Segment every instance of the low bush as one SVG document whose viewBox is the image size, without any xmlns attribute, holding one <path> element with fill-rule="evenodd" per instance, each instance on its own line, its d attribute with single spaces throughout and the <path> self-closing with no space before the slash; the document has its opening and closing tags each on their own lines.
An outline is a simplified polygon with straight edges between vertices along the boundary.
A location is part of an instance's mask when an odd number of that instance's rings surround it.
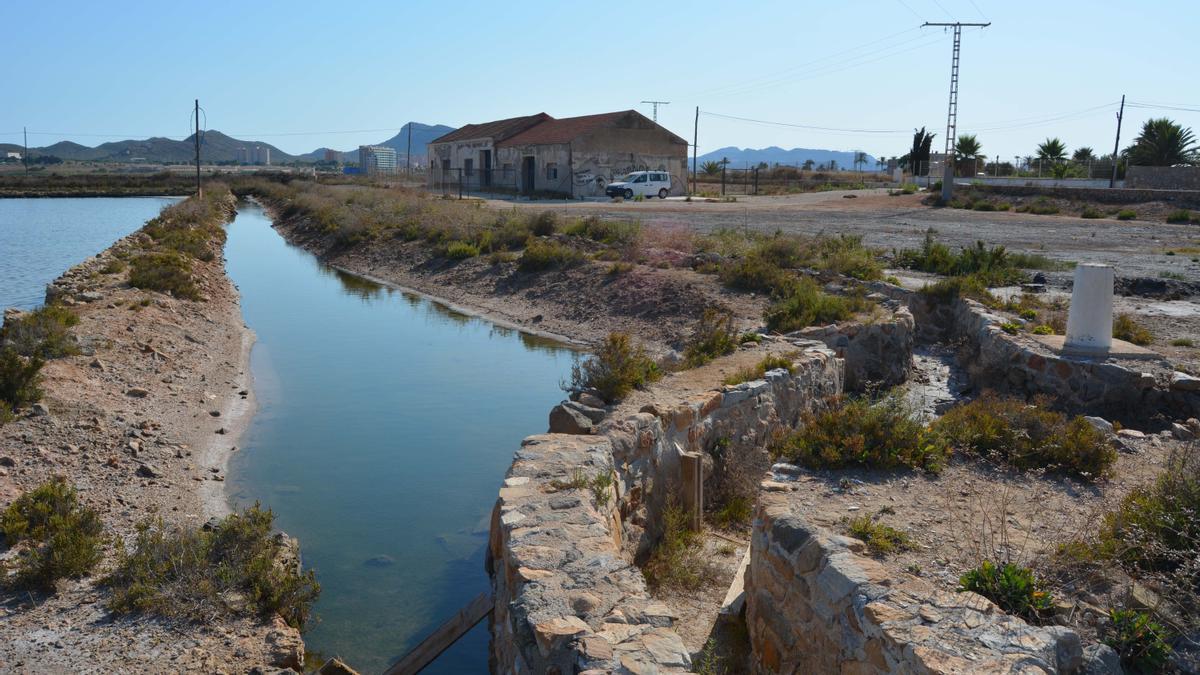
<svg viewBox="0 0 1200 675">
<path fill-rule="evenodd" d="M 723 384 L 734 385 L 744 382 L 762 379 L 769 370 L 784 369 L 790 373 L 794 372 L 794 357 L 790 355 L 768 355 L 753 366 L 740 369 L 725 379 Z"/>
<path fill-rule="evenodd" d="M 809 468 L 842 468 L 852 466 L 879 468 L 909 467 L 937 471 L 943 468 L 949 455 L 948 449 L 936 435 L 931 434 L 918 412 L 899 394 L 892 394 L 875 403 L 865 398 L 839 400 L 826 410 L 806 413 L 795 430 L 774 440 L 770 448 L 772 455 Z"/>
<path fill-rule="evenodd" d="M 1037 215 L 1053 215 L 1059 213 L 1059 208 L 1052 203 L 1047 197 L 1038 197 L 1032 203 L 1023 205 L 1016 209 L 1017 212 L 1029 213 Z"/>
<path fill-rule="evenodd" d="M 1114 317 L 1113 330 L 1113 337 L 1136 345 L 1143 346 L 1149 345 L 1153 339 L 1153 335 L 1150 330 L 1139 323 L 1130 314 L 1122 313 Z"/>
<path fill-rule="evenodd" d="M 0 515 L 0 529 L 9 545 L 22 545 L 17 552 L 15 583 L 19 587 L 52 590 L 59 579 L 84 577 L 95 567 L 102 555 L 103 527 L 96 511 L 79 503 L 76 489 L 60 477 L 56 477 L 19 497 Z"/>
<path fill-rule="evenodd" d="M 691 368 L 702 366 L 715 358 L 733 353 L 739 345 L 739 335 L 733 324 L 733 317 L 731 313 L 713 308 L 706 308 L 694 329 L 693 333 L 684 350 L 684 367 Z"/>
<path fill-rule="evenodd" d="M 635 345 L 627 334 L 611 333 L 593 355 L 572 367 L 572 376 L 569 384 L 564 385 L 564 390 L 577 391 L 590 388 L 595 389 L 606 402 L 612 403 L 621 400 L 636 388 L 642 388 L 660 378 L 662 373 L 656 363 L 647 356 L 643 348 Z"/>
<path fill-rule="evenodd" d="M 769 293 L 785 288 L 793 278 L 792 274 L 782 269 L 776 264 L 760 256 L 749 256 L 732 261 L 720 268 L 719 277 L 724 285 L 737 290 Z"/>
<path fill-rule="evenodd" d="M 840 296 L 827 293 L 810 277 L 800 277 L 785 290 L 767 309 L 764 315 L 768 329 L 777 332 L 786 333 L 813 325 L 833 323 L 847 319 L 868 308 L 870 303 L 860 296 Z"/>
<path fill-rule="evenodd" d="M 211 529 L 179 529 L 154 518 L 139 524 L 132 551 L 119 551 L 117 567 L 106 580 L 111 589 L 109 609 L 117 614 L 151 614 L 170 618 L 208 622 L 215 616 L 269 616 L 277 612 L 289 625 L 299 628 L 303 626 L 320 591 L 312 570 L 305 573 L 281 560 L 282 544 L 272 533 L 274 514 L 256 505 L 239 513 L 231 514 Z"/>
<path fill-rule="evenodd" d="M 1195 347 L 1195 340 L 1188 338 L 1178 338 L 1170 341 L 1170 345 L 1178 347 Z"/>
<path fill-rule="evenodd" d="M 932 284 L 925 284 L 918 292 L 923 295 L 940 302 L 949 302 L 959 298 L 970 298 L 981 302 L 986 306 L 995 307 L 1001 304 L 999 298 L 991 293 L 986 282 L 978 276 L 970 275 L 958 277 L 952 277 L 940 280 Z"/>
<path fill-rule="evenodd" d="M 1046 324 L 1042 324 L 1034 327 L 1031 331 L 1032 334 L 1037 335 L 1051 335 L 1055 334 L 1055 329 L 1051 326 Z"/>
<path fill-rule="evenodd" d="M 77 354 L 79 349 L 68 329 L 79 323 L 79 317 L 67 307 L 59 305 L 45 305 L 39 308 L 5 321 L 0 331 L 0 345 L 12 349 L 22 356 L 48 359 Z"/>
<path fill-rule="evenodd" d="M 192 277 L 192 262 L 176 251 L 162 251 L 142 254 L 132 260 L 129 282 L 131 286 L 144 290 L 151 290 L 171 294 L 176 297 L 194 300 L 200 299 L 200 292 Z"/>
<path fill-rule="evenodd" d="M 1087 205 L 1081 212 L 1081 218 L 1088 219 L 1097 219 L 1104 218 L 1105 214 L 1099 210 Z"/>
<path fill-rule="evenodd" d="M 847 534 L 852 537 L 863 541 L 872 555 L 881 557 L 897 551 L 909 550 L 912 546 L 912 542 L 907 534 L 897 529 L 877 521 L 869 515 L 863 515 L 850 520 L 847 529 Z"/>
<path fill-rule="evenodd" d="M 576 266 L 584 262 L 585 256 L 582 252 L 570 246 L 554 241 L 531 240 L 518 260 L 518 269 L 524 272 L 536 272 L 554 269 L 562 269 Z"/>
<path fill-rule="evenodd" d="M 1006 612 L 1020 616 L 1031 622 L 1038 623 L 1046 619 L 1053 607 L 1053 598 L 1030 568 L 1011 563 L 998 564 L 985 560 L 977 568 L 967 571 L 960 579 L 961 590 L 977 593 L 993 601 Z"/>
<path fill-rule="evenodd" d="M 478 247 L 470 243 L 459 241 L 452 241 L 446 246 L 445 253 L 445 257 L 452 260 L 462 260 L 478 256 L 481 253 Z"/>
<path fill-rule="evenodd" d="M 1003 246 L 987 247 L 981 240 L 971 247 L 964 247 L 956 254 L 947 247 L 934 239 L 934 230 L 930 229 L 926 233 L 921 249 L 903 249 L 896 254 L 897 264 L 913 269 L 952 277 L 973 276 L 987 286 L 1008 285 L 1024 282 L 1028 277 L 1018 264 L 1033 262 L 1033 258 L 1026 255 L 1010 254 Z M 1039 262 L 1046 262 L 1043 257 Z"/>
<path fill-rule="evenodd" d="M 1116 219 L 1123 221 L 1135 220 L 1137 216 L 1136 212 L 1130 209 L 1123 209 L 1118 211 L 1116 215 Z"/>
<path fill-rule="evenodd" d="M 530 231 L 536 236 L 548 236 L 553 234 L 558 230 L 559 218 L 557 213 L 552 211 L 543 211 L 538 213 L 530 218 L 529 227 Z"/>
<path fill-rule="evenodd" d="M 1160 673 L 1166 670 L 1173 650 L 1167 640 L 1168 635 L 1166 629 L 1154 620 L 1149 613 L 1127 609 L 1111 609 L 1109 613 L 1110 624 L 1104 642 L 1116 651 L 1125 670 L 1134 673 Z"/>
<path fill-rule="evenodd" d="M 652 551 L 642 570 L 650 589 L 683 589 L 694 590 L 712 581 L 716 577 L 711 563 L 704 555 L 702 538 L 689 528 L 688 514 L 673 500 L 664 508 L 662 516 L 662 537 Z"/>
<path fill-rule="evenodd" d="M 635 221 L 612 220 L 602 219 L 596 216 L 588 216 L 578 220 L 564 229 L 565 234 L 583 237 L 602 243 L 615 246 L 622 246 L 631 244 L 636 242 L 642 229 L 641 224 Z"/>
<path fill-rule="evenodd" d="M 1191 214 L 1189 210 L 1185 209 L 1179 209 L 1169 213 L 1166 217 L 1166 222 L 1173 224 L 1181 224 L 1188 223 L 1191 219 Z"/>
<path fill-rule="evenodd" d="M 607 274 L 610 276 L 618 276 L 629 273 L 633 270 L 633 264 L 631 263 L 621 261 L 617 261 L 612 263 L 608 269 Z"/>
<path fill-rule="evenodd" d="M 1013 322 L 1004 322 L 1000 324 L 1001 330 L 1008 334 L 1015 334 L 1019 333 L 1021 329 L 1021 325 L 1017 323 Z"/>
<path fill-rule="evenodd" d="M 934 432 L 955 449 L 973 454 L 989 456 L 1018 469 L 1047 469 L 1061 471 L 1092 480 L 1110 474 L 1118 455 L 1108 437 L 1081 417 L 1071 417 L 1043 408 L 1044 402 L 1033 405 L 1011 398 L 1003 398 L 989 392 L 971 402 L 951 408 L 933 425 Z"/>
<path fill-rule="evenodd" d="M 11 348 L 0 348 L 0 400 L 6 403 L 5 407 L 14 410 L 36 402 L 43 396 L 40 387 L 40 371 L 45 361 L 39 356 L 24 357 Z"/>
</svg>

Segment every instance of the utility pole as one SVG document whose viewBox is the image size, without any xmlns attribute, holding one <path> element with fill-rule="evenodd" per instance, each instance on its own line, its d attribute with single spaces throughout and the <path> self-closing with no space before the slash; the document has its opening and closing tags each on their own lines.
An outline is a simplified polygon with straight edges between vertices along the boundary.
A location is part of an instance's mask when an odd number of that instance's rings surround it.
<svg viewBox="0 0 1200 675">
<path fill-rule="evenodd" d="M 410 179 L 411 177 L 411 156 L 412 134 L 412 120 L 408 124 L 406 159 L 406 173 Z"/>
<path fill-rule="evenodd" d="M 652 104 L 653 108 L 653 121 L 657 123 L 657 114 L 659 105 L 666 105 L 670 103 L 665 101 L 656 101 L 644 100 L 640 103 L 647 104 Z"/>
<path fill-rule="evenodd" d="M 698 129 L 699 109 L 696 105 L 695 115 L 694 130 L 692 169 L 692 193 L 695 194 L 697 186 L 697 159 L 698 137 Z"/>
<path fill-rule="evenodd" d="M 952 27 L 954 32 L 950 89 L 948 111 L 947 131 L 945 141 L 945 151 L 944 172 L 942 191 L 942 200 L 947 202 L 952 198 L 954 173 L 954 158 L 953 153 L 956 140 L 956 126 L 959 74 L 961 35 L 962 27 L 978 27 L 982 28 L 990 26 L 990 22 L 982 23 L 964 23 L 960 22 L 946 23 L 925 22 L 921 27 Z"/>
<path fill-rule="evenodd" d="M 1119 149 L 1119 142 L 1123 117 L 1123 111 L 1125 100 L 1125 96 L 1123 93 L 1121 101 L 1120 109 L 1117 115 L 1117 127 L 1116 138 L 1114 144 L 1114 150 L 1112 158 L 1112 170 L 1109 185 L 1110 189 L 1115 187 L 1115 183 L 1118 171 Z"/>
<path fill-rule="evenodd" d="M 201 187 L 200 152 L 199 119 L 199 110 L 198 99 L 195 99 L 194 113 L 195 117 L 194 143 L 195 151 L 196 183 L 196 193 L 198 197 L 202 195 Z"/>
<path fill-rule="evenodd" d="M 23 126 L 24 151 L 22 156 L 26 175 L 28 175 L 29 171 L 29 164 L 27 132 L 27 128 Z"/>
</svg>

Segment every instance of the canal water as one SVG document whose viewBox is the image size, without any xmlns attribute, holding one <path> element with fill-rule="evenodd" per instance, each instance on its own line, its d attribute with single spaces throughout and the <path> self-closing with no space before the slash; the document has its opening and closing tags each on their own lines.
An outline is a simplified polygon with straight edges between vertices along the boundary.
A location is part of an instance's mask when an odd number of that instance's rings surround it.
<svg viewBox="0 0 1200 675">
<path fill-rule="evenodd" d="M 72 266 L 103 250 L 122 237 L 138 229 L 164 207 L 179 200 L 171 197 L 129 197 L 125 198 L 30 198 L 0 199 L 0 308 L 32 309 L 43 304 L 46 285 Z"/>
<path fill-rule="evenodd" d="M 338 655 L 363 672 L 379 672 L 489 585 L 483 566 L 490 514 L 500 482 L 522 437 L 546 430 L 548 410 L 563 396 L 558 383 L 569 371 L 575 354 L 548 342 L 448 310 L 440 305 L 332 270 L 301 249 L 287 245 L 258 206 L 244 203 L 230 227 L 226 251 L 228 272 L 241 291 L 244 320 L 258 336 L 251 358 L 258 409 L 231 466 L 229 487 L 237 504 L 259 502 L 274 509 L 279 527 L 300 539 L 305 566 L 315 569 L 323 590 L 315 610 L 318 620 L 305 636 L 307 646 L 325 656 Z M 430 673 L 487 673 L 486 620 L 437 660 Z"/>
</svg>

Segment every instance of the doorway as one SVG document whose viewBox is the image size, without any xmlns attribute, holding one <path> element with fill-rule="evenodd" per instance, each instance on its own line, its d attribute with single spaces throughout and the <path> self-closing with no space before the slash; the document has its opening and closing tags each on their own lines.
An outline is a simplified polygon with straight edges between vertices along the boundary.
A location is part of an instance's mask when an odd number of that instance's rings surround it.
<svg viewBox="0 0 1200 675">
<path fill-rule="evenodd" d="M 522 167 L 522 194 L 532 194 L 534 190 L 534 183 L 536 174 L 535 169 L 535 160 L 533 156 L 527 156 L 523 158 Z"/>
</svg>

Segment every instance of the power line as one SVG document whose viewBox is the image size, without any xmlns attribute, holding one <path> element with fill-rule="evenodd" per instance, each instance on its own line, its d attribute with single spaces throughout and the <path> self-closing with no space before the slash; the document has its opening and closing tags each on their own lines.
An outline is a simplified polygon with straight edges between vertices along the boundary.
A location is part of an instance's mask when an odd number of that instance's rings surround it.
<svg viewBox="0 0 1200 675">
<path fill-rule="evenodd" d="M 953 190 L 954 164 L 953 153 L 957 128 L 957 114 L 961 37 L 961 30 L 964 26 L 986 28 L 991 22 L 981 24 L 956 22 L 952 23 L 944 23 L 926 22 L 923 26 L 936 27 L 953 27 L 953 45 L 951 75 L 945 143 L 944 176 L 942 190 L 942 199 L 947 202 L 951 199 Z"/>
<path fill-rule="evenodd" d="M 1162 105 L 1157 105 L 1131 102 L 1126 104 L 1127 106 L 1135 108 L 1146 109 L 1167 110 L 1187 112 L 1200 112 L 1200 108 L 1196 108 L 1180 106 Z"/>
<path fill-rule="evenodd" d="M 647 104 L 651 104 L 653 108 L 653 121 L 657 123 L 657 117 L 658 109 L 659 105 L 667 105 L 671 103 L 668 101 L 644 100 L 640 103 Z"/>
<path fill-rule="evenodd" d="M 980 16 L 982 18 L 986 21 L 990 22 L 990 20 L 987 16 L 980 8 L 976 3 L 975 0 L 968 0 L 972 6 Z"/>
<path fill-rule="evenodd" d="M 812 131 L 827 131 L 837 133 L 906 133 L 912 133 L 912 130 L 902 129 L 838 129 L 838 127 L 788 123 L 784 121 L 774 121 L 740 117 L 718 113 L 711 113 L 706 110 L 701 110 L 701 115 L 710 115 L 710 117 L 741 121 L 746 121 L 746 123 L 792 127 L 792 129 L 804 129 Z"/>
<path fill-rule="evenodd" d="M 952 21 L 956 21 L 955 17 L 937 0 L 933 0 L 934 4 L 942 10 Z"/>
<path fill-rule="evenodd" d="M 900 4 L 917 18 L 920 18 L 920 15 L 916 12 L 903 0 L 896 0 Z"/>
</svg>

